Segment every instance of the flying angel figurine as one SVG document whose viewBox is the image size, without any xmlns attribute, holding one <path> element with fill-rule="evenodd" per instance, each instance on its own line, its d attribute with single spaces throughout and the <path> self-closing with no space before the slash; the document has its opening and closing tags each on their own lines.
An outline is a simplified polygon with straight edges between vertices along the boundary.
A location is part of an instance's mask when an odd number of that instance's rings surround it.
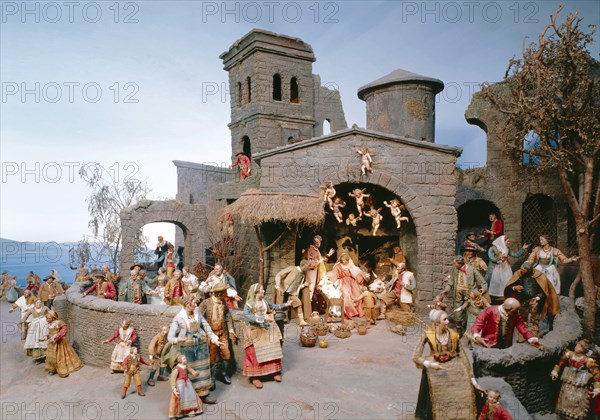
<svg viewBox="0 0 600 420">
<path fill-rule="evenodd" d="M 409 219 L 408 217 L 402 216 L 401 211 L 406 207 L 400 204 L 400 201 L 396 199 L 392 199 L 390 202 L 384 201 L 384 205 L 389 208 L 392 215 L 395 219 L 397 225 L 397 229 L 400 229 L 402 221 L 408 221 Z"/>
</svg>

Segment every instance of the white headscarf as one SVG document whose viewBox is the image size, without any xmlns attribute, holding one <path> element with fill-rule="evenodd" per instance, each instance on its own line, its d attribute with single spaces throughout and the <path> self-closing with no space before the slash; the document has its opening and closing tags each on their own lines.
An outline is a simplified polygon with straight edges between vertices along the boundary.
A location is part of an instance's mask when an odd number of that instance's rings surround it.
<svg viewBox="0 0 600 420">
<path fill-rule="evenodd" d="M 509 250 L 506 245 L 505 240 L 505 235 L 501 235 L 493 241 L 492 245 L 496 247 L 502 254 L 508 255 Z"/>
</svg>

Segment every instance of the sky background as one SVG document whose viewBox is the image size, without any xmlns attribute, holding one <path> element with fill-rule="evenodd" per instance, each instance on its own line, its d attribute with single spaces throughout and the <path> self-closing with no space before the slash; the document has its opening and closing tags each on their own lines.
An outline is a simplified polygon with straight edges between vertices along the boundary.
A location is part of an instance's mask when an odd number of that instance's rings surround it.
<svg viewBox="0 0 600 420">
<path fill-rule="evenodd" d="M 226 166 L 230 165 L 230 111 L 227 80 L 219 55 L 254 27 L 300 38 L 312 46 L 317 59 L 312 72 L 321 76 L 322 84 L 339 88 L 348 125 L 365 126 L 365 105 L 356 95 L 358 88 L 399 68 L 442 80 L 447 87 L 436 99 L 436 143 L 464 147 L 459 164 L 472 167 L 485 165 L 485 134 L 480 128 L 467 124 L 463 115 L 479 83 L 501 81 L 510 58 L 520 55 L 523 44 L 537 39 L 559 2 L 549 1 L 415 2 L 411 1 L 235 2 L 188 1 L 75 2 L 71 7 L 61 2 L 0 2 L 0 76 L 3 90 L 0 105 L 0 149 L 2 165 L 0 237 L 23 241 L 77 241 L 89 233 L 86 197 L 90 192 L 76 173 L 82 165 L 98 162 L 109 176 L 121 181 L 127 177 L 147 180 L 155 199 L 175 198 L 177 190 L 175 159 Z M 578 10 L 586 25 L 600 22 L 600 1 L 568 1 L 564 13 Z M 174 229 L 161 226 L 144 230 L 154 244 L 158 232 L 173 240 Z M 599 59 L 597 35 L 591 55 Z"/>
</svg>

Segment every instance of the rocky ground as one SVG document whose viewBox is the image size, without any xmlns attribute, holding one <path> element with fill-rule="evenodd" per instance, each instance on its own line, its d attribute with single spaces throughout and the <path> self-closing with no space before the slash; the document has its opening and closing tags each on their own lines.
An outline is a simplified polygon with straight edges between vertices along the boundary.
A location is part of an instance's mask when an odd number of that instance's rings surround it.
<svg viewBox="0 0 600 420">
<path fill-rule="evenodd" d="M 422 328 L 416 327 L 403 336 L 391 333 L 385 321 L 380 321 L 378 325 L 370 329 L 366 336 L 358 336 L 355 330 L 350 338 L 339 339 L 332 335 L 328 336 L 329 349 L 300 347 L 298 337 L 299 329 L 293 324 L 287 326 L 284 348 L 283 383 L 267 382 L 262 390 L 255 389 L 241 374 L 234 375 L 232 384 L 227 386 L 219 382 L 213 394 L 219 402 L 215 405 L 206 405 L 204 414 L 196 418 L 219 419 L 345 419 L 383 418 L 412 419 L 416 403 L 421 372 L 412 363 L 412 354 Z M 154 388 L 144 384 L 149 372 L 145 366 L 143 374 L 145 397 L 139 397 L 131 388 L 127 399 L 121 400 L 122 375 L 111 375 L 109 370 L 86 366 L 66 379 L 47 375 L 42 365 L 35 365 L 24 353 L 17 328 L 18 311 L 8 315 L 9 305 L 3 301 L 0 305 L 0 319 L 2 326 L 2 340 L 0 344 L 0 398 L 2 419 L 156 419 L 167 418 L 170 391 L 167 382 L 158 382 Z"/>
</svg>

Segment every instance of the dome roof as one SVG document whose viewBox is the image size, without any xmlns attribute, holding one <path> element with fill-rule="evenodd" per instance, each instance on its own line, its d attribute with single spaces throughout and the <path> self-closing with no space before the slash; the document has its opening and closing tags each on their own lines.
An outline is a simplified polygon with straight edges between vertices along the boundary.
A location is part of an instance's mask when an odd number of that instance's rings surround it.
<svg viewBox="0 0 600 420">
<path fill-rule="evenodd" d="M 389 86 L 399 84 L 417 83 L 421 84 L 428 85 L 433 89 L 435 94 L 436 94 L 443 90 L 444 84 L 441 80 L 421 75 L 401 69 L 396 69 L 387 75 L 382 77 L 359 88 L 358 93 L 358 97 L 362 100 L 364 100 L 366 94 L 372 91 Z"/>
</svg>

